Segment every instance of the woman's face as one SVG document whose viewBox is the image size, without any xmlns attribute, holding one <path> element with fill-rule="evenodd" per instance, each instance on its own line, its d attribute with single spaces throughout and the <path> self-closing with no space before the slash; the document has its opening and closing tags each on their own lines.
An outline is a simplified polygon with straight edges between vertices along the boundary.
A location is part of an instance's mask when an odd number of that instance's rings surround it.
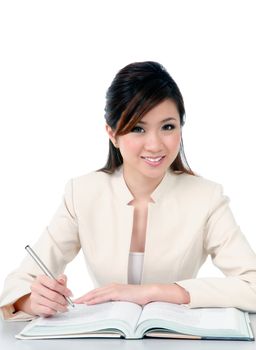
<svg viewBox="0 0 256 350">
<path fill-rule="evenodd" d="M 181 135 L 181 130 L 179 114 L 175 104 L 172 100 L 168 99 L 160 103 L 143 116 L 140 122 L 127 134 L 115 137 L 108 126 L 107 129 L 112 142 L 118 146 L 123 159 L 124 171 L 127 176 L 142 176 L 148 178 L 161 179 L 169 167 L 175 159 L 180 149 Z"/>
</svg>

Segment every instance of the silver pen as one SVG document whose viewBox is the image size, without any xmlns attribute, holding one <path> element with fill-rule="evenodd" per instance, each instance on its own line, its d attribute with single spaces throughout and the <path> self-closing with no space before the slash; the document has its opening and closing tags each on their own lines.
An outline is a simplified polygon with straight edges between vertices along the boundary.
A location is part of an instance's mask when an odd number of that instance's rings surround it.
<svg viewBox="0 0 256 350">
<path fill-rule="evenodd" d="M 34 251 L 28 244 L 25 248 L 30 255 L 38 265 L 45 274 L 49 277 L 55 280 L 57 280 L 56 279 L 52 273 L 49 270 L 38 256 Z M 66 299 L 70 306 L 75 307 L 75 306 L 71 299 L 70 298 L 63 295 L 65 299 Z"/>
</svg>

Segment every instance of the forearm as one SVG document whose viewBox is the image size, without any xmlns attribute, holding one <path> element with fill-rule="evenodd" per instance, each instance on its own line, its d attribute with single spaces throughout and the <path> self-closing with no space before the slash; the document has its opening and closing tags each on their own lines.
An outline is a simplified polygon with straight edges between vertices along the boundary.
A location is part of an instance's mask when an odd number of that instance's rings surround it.
<svg viewBox="0 0 256 350">
<path fill-rule="evenodd" d="M 241 276 L 244 280 L 236 276 L 222 277 L 208 277 L 192 279 L 189 279 L 177 282 L 180 286 L 188 290 L 189 290 L 191 298 L 190 305 L 191 308 L 206 307 L 233 307 L 252 312 L 256 312 L 256 278 L 254 277 L 253 273 Z"/>
<path fill-rule="evenodd" d="M 178 304 L 188 304 L 190 301 L 190 296 L 188 292 L 182 287 L 174 283 L 172 284 L 155 284 L 153 287 L 153 291 L 151 301 L 157 301 L 168 302 Z"/>
</svg>

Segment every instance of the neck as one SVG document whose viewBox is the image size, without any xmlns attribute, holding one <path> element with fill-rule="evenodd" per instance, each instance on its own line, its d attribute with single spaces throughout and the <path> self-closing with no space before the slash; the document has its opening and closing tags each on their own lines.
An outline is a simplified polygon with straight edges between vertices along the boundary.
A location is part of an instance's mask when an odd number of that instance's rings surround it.
<svg viewBox="0 0 256 350">
<path fill-rule="evenodd" d="M 128 170 L 124 167 L 123 172 L 124 179 L 126 183 L 126 184 L 133 196 L 135 200 L 151 200 L 150 196 L 151 194 L 156 188 L 162 180 L 163 176 L 160 178 L 149 178 L 142 175 L 138 173 L 136 174 L 132 174 L 132 176 Z"/>
</svg>

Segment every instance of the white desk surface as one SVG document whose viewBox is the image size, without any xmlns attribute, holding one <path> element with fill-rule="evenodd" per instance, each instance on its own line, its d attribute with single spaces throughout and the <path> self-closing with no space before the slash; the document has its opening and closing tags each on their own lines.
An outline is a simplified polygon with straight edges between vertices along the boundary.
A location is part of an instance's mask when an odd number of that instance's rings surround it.
<svg viewBox="0 0 256 350">
<path fill-rule="evenodd" d="M 252 349 L 256 350 L 256 341 L 220 341 L 198 340 L 185 340 L 163 339 L 148 339 L 136 340 L 114 339 L 73 339 L 37 340 L 19 340 L 14 337 L 14 335 L 20 332 L 27 323 L 25 322 L 7 322 L 0 320 L 0 349 L 3 350 L 50 350 L 55 350 L 59 349 L 64 350 L 83 350 L 87 349 L 94 350 L 116 350 L 114 349 L 121 350 L 144 350 L 159 349 L 163 350 L 167 349 L 176 350 L 176 349 L 183 350 L 192 349 L 199 350 L 203 349 L 212 350 L 237 350 L 235 349 L 243 350 Z M 256 338 L 256 314 L 251 314 L 250 316 L 253 332 Z"/>
</svg>

